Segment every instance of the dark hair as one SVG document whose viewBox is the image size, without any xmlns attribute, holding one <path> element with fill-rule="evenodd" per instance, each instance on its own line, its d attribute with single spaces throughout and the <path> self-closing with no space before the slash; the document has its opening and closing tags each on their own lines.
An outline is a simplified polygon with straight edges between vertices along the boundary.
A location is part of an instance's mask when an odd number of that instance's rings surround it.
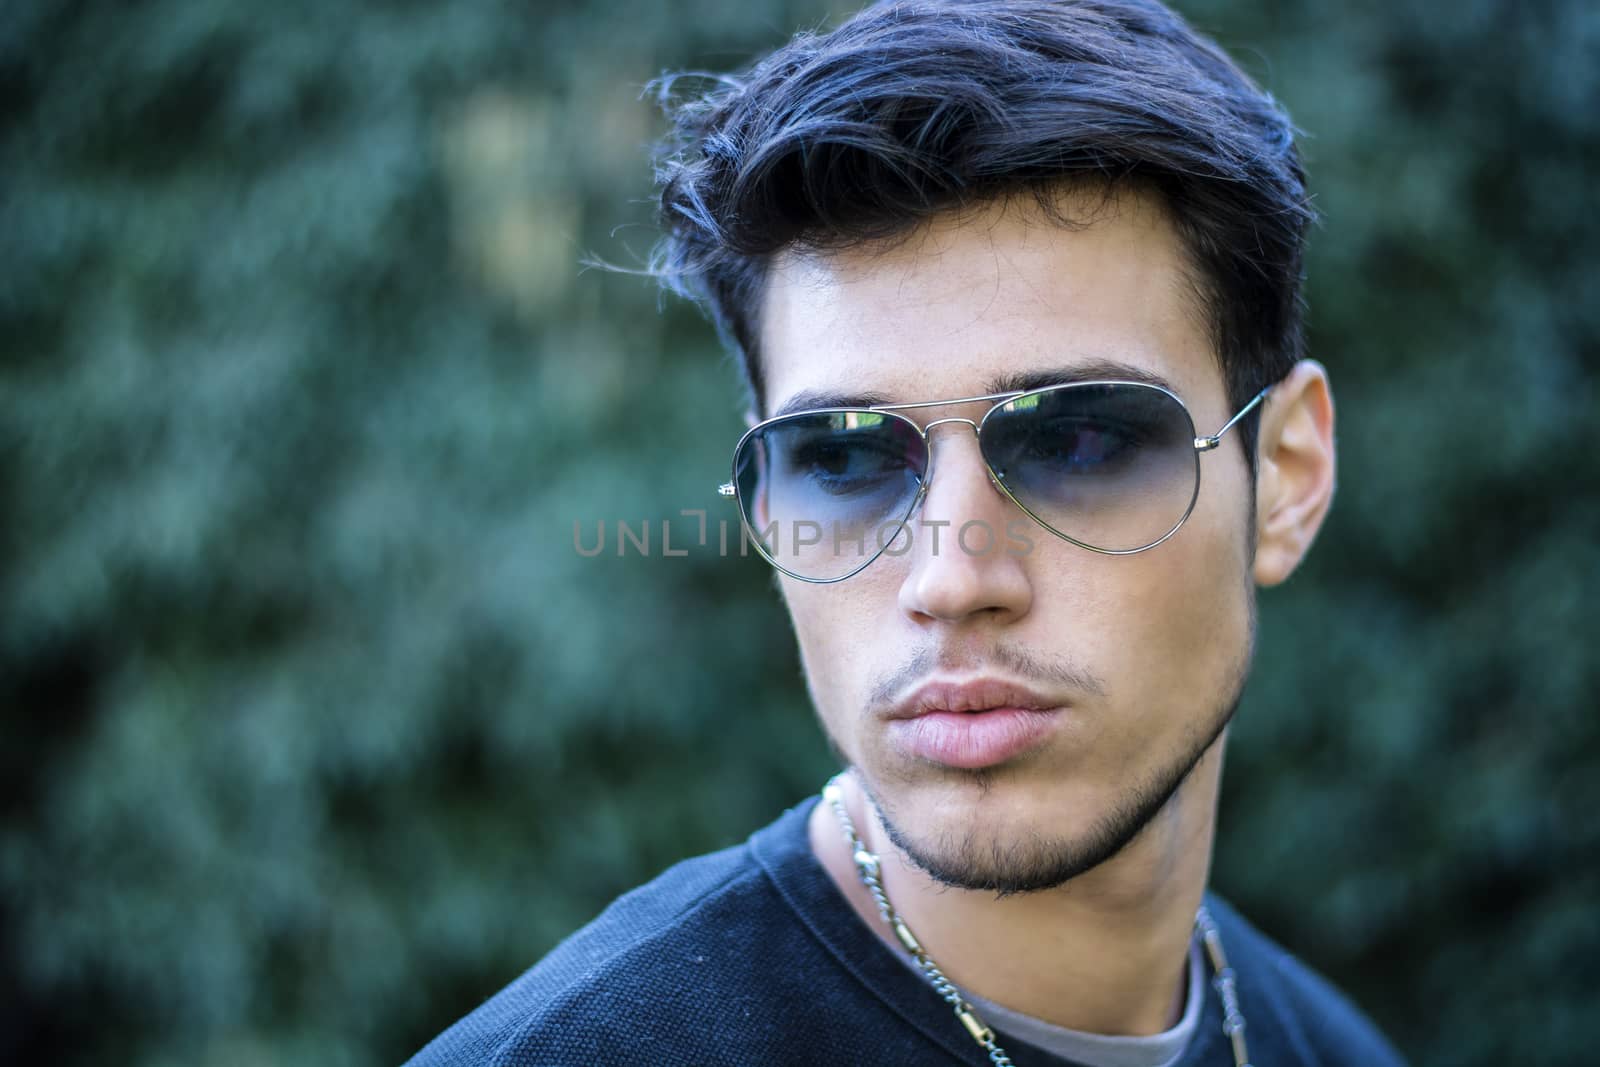
<svg viewBox="0 0 1600 1067">
<path fill-rule="evenodd" d="M 1033 192 L 1046 207 L 1062 185 L 1099 182 L 1110 192 L 1129 183 L 1156 190 L 1163 198 L 1198 277 L 1202 306 L 1234 407 L 1286 374 L 1302 353 L 1301 282 L 1305 231 L 1314 217 L 1287 115 L 1214 45 L 1198 36 L 1178 15 L 1152 0 L 904 0 L 873 5 L 826 34 L 803 33 L 741 75 L 716 78 L 705 93 L 683 95 L 684 75 L 662 79 L 659 94 L 676 127 L 657 169 L 663 236 L 651 269 L 669 288 L 705 303 L 722 336 L 739 354 L 756 410 L 764 408 L 758 318 L 767 266 L 774 254 L 792 246 L 835 249 L 905 234 L 933 215 L 1021 192 Z M 1245 450 L 1253 465 L 1255 420 L 1246 420 Z"/>
</svg>

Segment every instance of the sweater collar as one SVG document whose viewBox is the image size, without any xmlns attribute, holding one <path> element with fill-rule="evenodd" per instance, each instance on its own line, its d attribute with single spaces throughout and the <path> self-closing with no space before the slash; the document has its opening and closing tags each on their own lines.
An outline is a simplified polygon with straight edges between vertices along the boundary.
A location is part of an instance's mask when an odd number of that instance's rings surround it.
<svg viewBox="0 0 1600 1067">
<path fill-rule="evenodd" d="M 873 997 L 963 1062 L 979 1063 L 983 1057 L 942 999 L 920 976 L 910 971 L 862 921 L 811 851 L 807 829 L 809 815 L 820 798 L 814 794 L 750 837 L 751 851 L 784 903 L 830 955 L 862 985 L 864 995 Z M 1180 1064 L 1184 1066 L 1211 1063 L 1232 1063 L 1232 1053 L 1221 1032 L 1221 1001 L 1207 980 L 1199 1028 Z M 1021 1047 L 1020 1061 L 1059 1064 L 1063 1061 L 1008 1034 L 1006 1048 Z M 1208 890 L 1204 900 L 1223 929 L 1224 940 L 1232 956 L 1236 949 L 1228 934 L 1232 909 L 1219 906 Z M 1236 969 L 1243 960 L 1234 959 Z"/>
</svg>

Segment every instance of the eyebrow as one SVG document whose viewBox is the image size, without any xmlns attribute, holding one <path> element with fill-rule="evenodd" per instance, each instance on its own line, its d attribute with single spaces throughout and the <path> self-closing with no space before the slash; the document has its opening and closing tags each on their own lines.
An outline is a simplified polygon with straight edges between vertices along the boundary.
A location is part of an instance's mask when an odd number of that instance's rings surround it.
<svg viewBox="0 0 1600 1067">
<path fill-rule="evenodd" d="M 980 395 L 1022 392 L 1058 385 L 1105 380 L 1141 382 L 1175 392 L 1169 381 L 1160 375 L 1135 365 L 1117 360 L 1096 359 L 1067 366 L 1003 375 L 990 379 Z M 804 390 L 793 395 L 777 408 L 773 417 L 826 408 L 858 408 L 920 402 L 913 400 L 895 400 L 880 392 L 851 392 L 824 390 Z"/>
</svg>

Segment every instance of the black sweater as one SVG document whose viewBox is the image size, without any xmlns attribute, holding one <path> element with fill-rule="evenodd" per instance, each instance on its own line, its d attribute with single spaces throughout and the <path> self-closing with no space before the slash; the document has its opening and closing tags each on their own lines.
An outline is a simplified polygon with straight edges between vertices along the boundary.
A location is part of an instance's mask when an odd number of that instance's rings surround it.
<svg viewBox="0 0 1600 1067">
<path fill-rule="evenodd" d="M 772 1067 L 815 1064 L 982 1065 L 988 1060 L 941 998 L 865 927 L 810 851 L 806 829 L 813 796 L 733 848 L 687 860 L 620 898 L 518 979 L 429 1044 L 410 1061 L 410 1067 L 595 1065 Z M 1234 970 L 1254 1067 L 1390 1067 L 1404 1062 L 1373 1025 L 1337 990 L 1247 923 L 1214 893 L 1205 896 Z M 1232 1067 L 1232 1048 L 1222 1032 L 1220 999 L 1208 981 L 1200 1025 L 1179 1067 Z M 1070 1063 L 995 1029 L 999 1041 L 1019 1067 Z"/>
</svg>

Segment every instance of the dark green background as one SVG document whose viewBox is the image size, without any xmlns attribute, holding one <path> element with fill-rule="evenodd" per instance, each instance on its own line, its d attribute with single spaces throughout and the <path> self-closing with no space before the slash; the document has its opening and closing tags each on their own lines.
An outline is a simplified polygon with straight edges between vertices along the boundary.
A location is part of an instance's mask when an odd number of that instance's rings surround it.
<svg viewBox="0 0 1600 1067">
<path fill-rule="evenodd" d="M 579 268 L 586 252 L 630 263 L 652 243 L 645 145 L 662 131 L 640 85 L 666 67 L 728 68 L 831 16 L 825 6 L 757 0 L 668 4 L 115 2 L 11 0 L 0 7 L 0 814 L 0 1060 L 56 1063 L 395 1064 L 629 887 L 682 857 L 735 842 L 819 785 L 832 764 L 804 697 L 785 617 L 755 559 L 578 557 L 572 523 L 730 512 L 712 493 L 739 427 L 736 379 L 704 322 L 639 279 Z M 1261 653 L 1228 761 L 1214 882 L 1267 930 L 1341 983 L 1423 1064 L 1577 1063 L 1592 1046 L 1599 965 L 1595 635 L 1600 632 L 1595 362 L 1600 313 L 1595 184 L 1600 21 L 1591 3 L 1275 2 L 1182 3 L 1297 119 L 1321 212 L 1309 264 L 1310 346 L 1336 382 L 1342 462 L 1340 498 L 1308 567 L 1287 587 L 1261 596 Z"/>
</svg>

